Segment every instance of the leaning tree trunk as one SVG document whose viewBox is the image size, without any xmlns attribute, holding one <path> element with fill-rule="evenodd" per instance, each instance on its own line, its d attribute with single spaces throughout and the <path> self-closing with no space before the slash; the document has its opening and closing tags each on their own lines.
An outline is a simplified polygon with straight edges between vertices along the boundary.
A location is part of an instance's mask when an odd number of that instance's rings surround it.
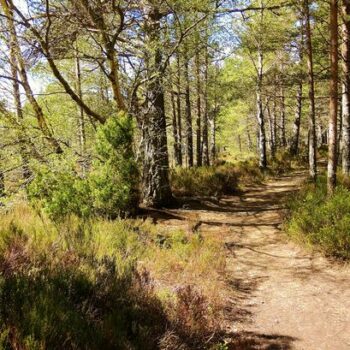
<svg viewBox="0 0 350 350">
<path fill-rule="evenodd" d="M 144 139 L 143 144 L 144 148 L 143 171 L 143 178 L 142 195 L 144 204 L 153 207 L 160 207 L 168 204 L 172 199 L 172 195 L 169 180 L 169 164 L 167 142 L 166 121 L 164 95 L 162 76 L 162 55 L 159 43 L 160 39 L 160 23 L 161 15 L 157 7 L 151 7 L 148 16 L 148 24 L 146 33 L 147 47 L 149 51 L 145 54 L 148 59 L 148 79 L 146 87 L 147 95 L 147 100 L 146 111 L 143 116 L 143 135 Z"/>
<path fill-rule="evenodd" d="M 306 29 L 306 45 L 307 57 L 308 73 L 309 95 L 310 110 L 309 113 L 309 171 L 310 178 L 314 181 L 316 181 L 317 174 L 316 151 L 317 146 L 316 135 L 316 127 L 315 94 L 314 76 L 313 61 L 313 51 L 311 37 L 310 13 L 309 8 L 309 0 L 304 0 L 304 10 Z"/>
<path fill-rule="evenodd" d="M 343 78 L 342 91 L 343 89 L 342 98 L 342 164 L 342 168 L 344 175 L 349 176 L 350 174 L 350 89 L 350 22 L 350 0 L 343 0 L 342 8 L 343 22 L 342 28 L 343 40 L 342 48 L 343 68 Z"/>
<path fill-rule="evenodd" d="M 85 121 L 84 110 L 77 104 L 78 117 L 77 122 L 77 130 L 78 128 L 77 136 L 79 147 L 81 168 L 82 176 L 85 177 L 88 169 L 86 158 L 86 142 Z M 83 99 L 82 87 L 81 74 L 81 68 L 80 59 L 76 51 L 75 63 L 76 85 L 76 92 L 80 99 Z"/>
<path fill-rule="evenodd" d="M 22 103 L 20 93 L 20 88 L 18 80 L 18 66 L 16 54 L 15 44 L 13 35 L 11 35 L 9 40 L 10 54 L 10 61 L 12 82 L 13 94 L 16 110 L 16 115 L 18 123 L 23 123 L 24 116 L 23 115 Z M 24 179 L 27 180 L 31 177 L 31 172 L 29 167 L 29 163 L 28 156 L 25 145 L 25 136 L 21 133 L 18 140 L 20 144 L 20 152 L 23 164 L 22 173 Z"/>
<path fill-rule="evenodd" d="M 331 0 L 330 5 L 330 41 L 331 45 L 330 49 L 331 57 L 331 68 L 330 91 L 330 98 L 329 131 L 329 143 L 328 166 L 328 177 L 327 182 L 328 194 L 333 194 L 335 190 L 336 184 L 337 156 L 337 122 L 338 100 L 338 0 Z"/>
<path fill-rule="evenodd" d="M 0 0 L 0 4 L 6 17 L 7 25 L 10 36 L 11 49 L 15 55 L 18 66 L 17 72 L 21 79 L 22 86 L 28 100 L 32 107 L 40 129 L 43 134 L 47 140 L 51 143 L 55 150 L 57 154 L 64 153 L 59 143 L 55 138 L 52 131 L 47 122 L 44 114 L 43 110 L 37 101 L 33 92 L 30 85 L 28 75 L 26 69 L 26 65 L 22 54 L 21 49 L 16 30 L 14 16 L 12 8 L 6 0 Z"/>
</svg>

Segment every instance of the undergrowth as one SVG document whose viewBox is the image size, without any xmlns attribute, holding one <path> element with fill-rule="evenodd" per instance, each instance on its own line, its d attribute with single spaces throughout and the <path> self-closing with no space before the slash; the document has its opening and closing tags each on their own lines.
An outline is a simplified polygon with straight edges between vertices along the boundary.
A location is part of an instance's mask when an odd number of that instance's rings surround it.
<svg viewBox="0 0 350 350">
<path fill-rule="evenodd" d="M 344 182 L 338 186 L 333 196 L 327 196 L 326 176 L 320 176 L 316 184 L 306 184 L 299 193 L 292 198 L 288 203 L 289 213 L 286 224 L 286 231 L 291 237 L 308 246 L 320 250 L 327 255 L 342 259 L 350 259 L 350 193 L 349 189 Z"/>
<path fill-rule="evenodd" d="M 219 297 L 220 288 L 218 278 L 224 267 L 224 255 L 222 246 L 214 241 L 179 231 L 162 233 L 148 221 L 134 220 L 119 220 L 115 221 L 101 220 L 84 221 L 76 217 L 69 217 L 59 225 L 36 213 L 26 205 L 18 205 L 0 217 L 0 349 L 154 349 L 198 349 L 209 348 L 220 330 Z"/>
<path fill-rule="evenodd" d="M 295 168 L 299 167 L 303 160 L 302 158 L 292 157 L 286 152 L 278 152 L 273 159 L 269 160 L 269 167 L 265 170 L 260 170 L 258 160 L 254 158 L 247 160 L 234 163 L 222 162 L 217 162 L 217 164 L 209 167 L 183 168 L 176 168 L 172 170 L 170 178 L 173 191 L 175 195 L 179 197 L 184 196 L 218 196 L 235 194 L 240 191 L 242 186 L 261 183 L 265 179 L 270 176 L 274 176 L 283 174 L 289 172 Z"/>
</svg>

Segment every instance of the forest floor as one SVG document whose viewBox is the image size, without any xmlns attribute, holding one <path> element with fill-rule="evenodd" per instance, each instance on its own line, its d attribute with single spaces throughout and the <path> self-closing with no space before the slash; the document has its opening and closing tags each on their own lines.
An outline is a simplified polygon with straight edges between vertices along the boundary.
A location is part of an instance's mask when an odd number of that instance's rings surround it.
<svg viewBox="0 0 350 350">
<path fill-rule="evenodd" d="M 270 180 L 263 184 L 247 188 L 240 195 L 217 198 L 199 198 L 188 200 L 181 208 L 154 212 L 153 216 L 158 225 L 171 229 L 175 227 L 199 233 L 204 236 L 215 236 L 224 243 L 227 249 L 226 278 L 231 290 L 225 309 L 227 321 L 227 333 L 236 336 L 240 345 L 228 347 L 235 349 L 272 349 L 337 350 L 350 349 L 350 267 L 329 260 L 314 252 L 309 251 L 289 241 L 282 229 L 285 199 L 298 189 L 305 176 L 303 171 L 297 171 L 290 175 Z"/>
</svg>

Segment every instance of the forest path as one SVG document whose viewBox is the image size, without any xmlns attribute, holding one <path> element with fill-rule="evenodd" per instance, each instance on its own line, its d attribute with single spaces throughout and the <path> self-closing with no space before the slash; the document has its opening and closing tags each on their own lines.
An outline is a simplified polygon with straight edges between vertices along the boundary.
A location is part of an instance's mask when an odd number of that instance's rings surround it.
<svg viewBox="0 0 350 350">
<path fill-rule="evenodd" d="M 284 202 L 290 194 L 296 191 L 305 177 L 305 173 L 301 171 L 290 175 L 271 180 L 265 184 L 251 187 L 239 196 L 225 197 L 218 199 L 205 199 L 189 201 L 183 208 L 166 211 L 166 215 L 161 215 L 157 219 L 159 224 L 168 228 L 177 226 L 192 230 L 197 229 L 204 235 L 214 235 L 223 240 L 227 248 L 227 281 L 232 287 L 232 295 L 227 302 L 228 318 L 228 332 L 232 332 L 246 344 L 229 347 L 229 349 L 266 349 L 341 350 L 350 349 L 350 267 L 332 263 L 317 253 L 311 253 L 289 241 L 282 230 Z"/>
</svg>

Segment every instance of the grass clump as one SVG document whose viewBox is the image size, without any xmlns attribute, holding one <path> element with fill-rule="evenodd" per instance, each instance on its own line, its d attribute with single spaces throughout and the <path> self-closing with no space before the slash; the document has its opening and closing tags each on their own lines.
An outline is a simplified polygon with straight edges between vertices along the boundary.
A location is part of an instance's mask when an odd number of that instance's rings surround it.
<svg viewBox="0 0 350 350">
<path fill-rule="evenodd" d="M 323 252 L 327 255 L 342 259 L 350 259 L 350 191 L 343 185 L 338 186 L 333 196 L 327 196 L 326 177 L 320 176 L 316 184 L 306 184 L 304 187 L 288 204 L 290 212 L 286 226 L 288 234 L 295 239 L 311 247 L 315 247 Z"/>
<path fill-rule="evenodd" d="M 218 162 L 216 165 L 208 167 L 190 168 L 177 168 L 172 171 L 171 176 L 171 183 L 173 191 L 176 196 L 211 196 L 232 195 L 238 193 L 240 184 L 261 182 L 265 176 L 259 168 L 258 163 L 255 159 L 242 161 L 235 164 L 233 163 Z"/>
<path fill-rule="evenodd" d="M 187 168 L 180 168 L 174 169 L 171 173 L 171 182 L 174 194 L 178 196 L 211 196 L 227 194 L 233 194 L 237 190 L 238 184 L 238 175 L 234 166 L 227 164 L 209 167 Z"/>
</svg>

